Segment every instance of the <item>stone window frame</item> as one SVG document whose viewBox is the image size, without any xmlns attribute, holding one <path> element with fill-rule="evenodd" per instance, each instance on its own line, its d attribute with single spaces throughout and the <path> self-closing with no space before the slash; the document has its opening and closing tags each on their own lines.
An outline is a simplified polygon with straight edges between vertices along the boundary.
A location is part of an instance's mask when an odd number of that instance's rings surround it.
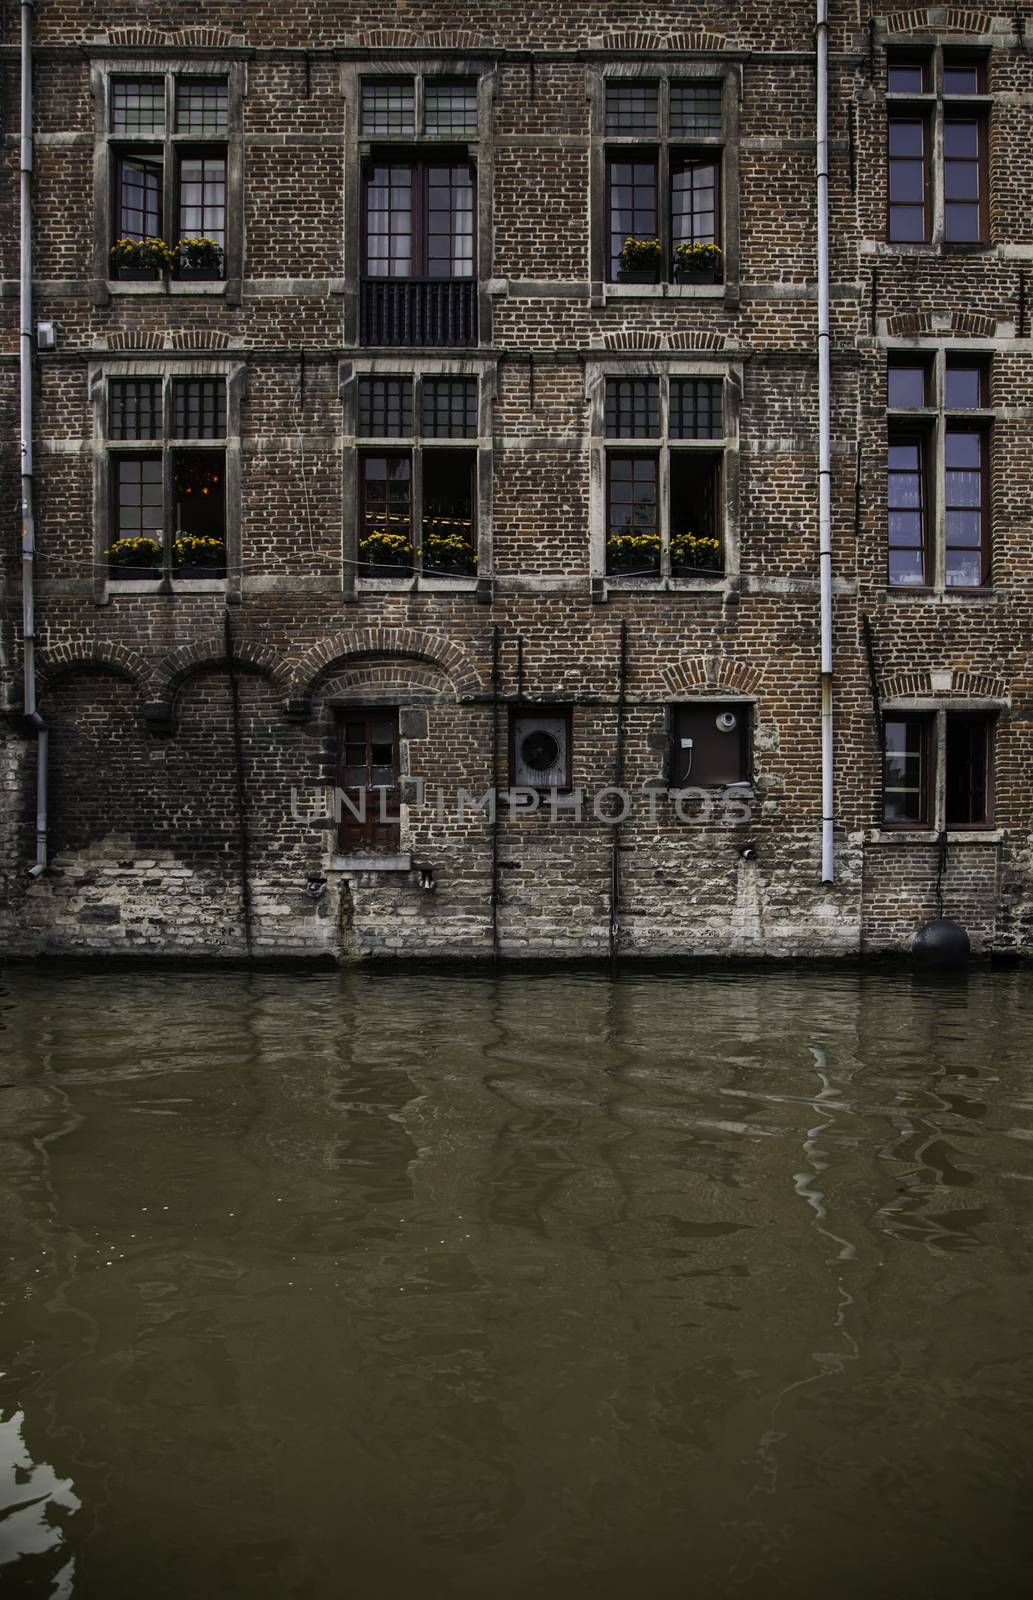
<svg viewBox="0 0 1033 1600">
<path fill-rule="evenodd" d="M 239 304 L 241 289 L 244 209 L 243 106 L 246 79 L 244 65 L 230 61 L 200 59 L 171 52 L 167 55 L 94 61 L 91 67 L 91 85 L 94 103 L 94 199 L 93 266 L 95 304 L 106 305 L 112 296 L 216 296 L 232 304 Z M 128 138 L 111 130 L 112 80 L 120 78 L 160 77 L 165 80 L 165 101 L 174 118 L 176 78 L 225 77 L 228 85 L 227 129 L 224 140 L 226 151 L 226 239 L 223 279 L 210 282 L 162 277 L 153 281 L 129 282 L 112 277 L 110 257 L 115 199 L 113 150 Z M 198 143 L 196 137 L 177 133 L 168 125 L 158 141 L 169 150 L 177 143 Z M 149 142 L 145 136 L 127 136 L 143 144 Z"/>
<path fill-rule="evenodd" d="M 984 252 L 992 248 L 992 210 L 990 190 L 992 123 L 995 97 L 989 92 L 945 97 L 943 90 L 944 55 L 980 63 L 986 85 L 990 80 L 991 46 L 986 40 L 970 41 L 956 34 L 931 33 L 918 35 L 891 35 L 883 39 L 885 53 L 881 83 L 885 112 L 883 123 L 884 150 L 883 169 L 886 191 L 883 235 L 886 249 L 892 253 L 966 254 Z M 985 186 L 981 206 L 982 237 L 975 241 L 946 240 L 944 236 L 944 124 L 952 107 L 974 109 L 983 129 L 979 168 Z M 925 121 L 929 146 L 925 164 L 929 215 L 929 238 L 919 241 L 894 240 L 890 237 L 888 128 L 895 109 L 904 114 L 913 109 Z M 928 63 L 931 81 L 923 94 L 891 93 L 888 89 L 888 75 L 891 55 Z"/>
<path fill-rule="evenodd" d="M 885 820 L 883 814 L 885 752 L 880 738 L 876 809 L 880 820 L 872 831 L 873 840 L 936 843 L 945 832 L 950 842 L 994 842 L 1002 836 L 995 814 L 995 775 L 998 762 L 1000 732 L 1011 703 L 1000 699 L 959 696 L 948 701 L 927 697 L 894 698 L 883 702 L 880 708 L 882 720 L 920 720 L 926 723 L 927 756 L 929 775 L 928 820 L 895 822 Z M 946 718 L 950 715 L 981 716 L 988 720 L 987 821 L 975 824 L 946 823 Z"/>
<path fill-rule="evenodd" d="M 93 585 L 95 603 L 106 604 L 116 595 L 134 594 L 140 596 L 208 593 L 225 594 L 229 600 L 239 600 L 242 586 L 241 516 L 241 410 L 245 387 L 246 364 L 239 360 L 193 357 L 173 360 L 159 352 L 141 352 L 138 357 L 98 361 L 90 365 L 88 383 L 93 416 Z M 167 398 L 173 378 L 222 378 L 226 384 L 225 507 L 226 578 L 201 579 L 116 580 L 110 577 L 105 554 L 111 536 L 111 486 L 110 457 L 122 442 L 108 438 L 109 379 L 160 380 Z"/>
<path fill-rule="evenodd" d="M 484 57 L 415 55 L 387 59 L 372 55 L 367 59 L 344 62 L 341 67 L 345 111 L 343 268 L 344 274 L 343 343 L 358 347 L 360 332 L 360 302 L 364 240 L 364 167 L 373 150 L 391 148 L 418 156 L 437 148 L 467 148 L 475 175 L 475 262 L 476 266 L 478 346 L 491 345 L 493 303 L 490 291 L 494 256 L 494 159 L 493 114 L 497 75 L 495 61 Z M 470 77 L 477 79 L 477 135 L 456 140 L 455 136 L 423 132 L 367 135 L 361 132 L 361 80 L 380 76 L 396 80 L 414 78 L 416 102 L 415 129 L 423 128 L 424 87 L 427 77 L 451 79 Z"/>
<path fill-rule="evenodd" d="M 741 437 L 740 421 L 743 387 L 743 364 L 722 356 L 717 359 L 694 355 L 663 360 L 645 358 L 628 361 L 592 361 L 586 364 L 585 396 L 589 409 L 590 463 L 590 497 L 589 514 L 592 587 L 603 586 L 604 592 L 690 592 L 728 594 L 739 589 L 740 564 Z M 722 440 L 700 440 L 698 447 L 702 452 L 720 450 L 723 458 L 722 483 L 724 570 L 719 574 L 690 577 L 650 576 L 641 578 L 606 574 L 607 489 L 606 453 L 614 448 L 655 449 L 660 461 L 658 480 L 662 551 L 668 551 L 670 531 L 670 444 L 668 429 L 670 379 L 722 379 L 724 434 Z M 605 430 L 605 398 L 607 378 L 658 378 L 660 382 L 660 432 L 656 440 L 608 440 Z M 678 441 L 678 450 L 697 448 L 691 441 Z"/>
<path fill-rule="evenodd" d="M 925 467 L 926 529 L 932 581 L 920 586 L 889 583 L 888 498 L 884 492 L 880 513 L 883 532 L 884 588 L 893 598 L 908 594 L 926 597 L 987 596 L 995 590 L 995 569 L 993 541 L 994 465 L 994 434 L 997 417 L 993 402 L 993 349 L 984 341 L 882 340 L 885 361 L 883 367 L 883 394 L 887 452 L 891 433 L 911 432 L 923 434 L 927 444 Z M 985 435 L 985 518 L 984 551 L 988 572 L 987 581 L 979 585 L 946 585 L 946 543 L 945 442 L 949 418 L 971 419 L 972 429 Z M 928 368 L 931 404 L 921 408 L 891 408 L 888 404 L 888 374 L 891 364 L 904 365 L 909 359 Z M 948 408 L 946 404 L 946 368 L 949 361 L 984 365 L 986 377 L 986 404 L 977 408 Z"/>
<path fill-rule="evenodd" d="M 601 305 L 614 298 L 676 298 L 717 300 L 732 308 L 738 307 L 740 295 L 740 217 L 739 116 L 742 92 L 742 72 L 739 63 L 718 60 L 676 63 L 653 59 L 645 60 L 616 60 L 587 67 L 591 144 L 590 169 L 590 234 L 589 257 L 593 304 Z M 698 80 L 722 84 L 722 119 L 720 195 L 723 282 L 715 284 L 621 284 L 608 281 L 607 148 L 620 145 L 631 150 L 637 145 L 659 144 L 661 139 L 606 135 L 606 84 L 609 79 L 631 80 L 637 78 L 668 84 L 674 81 Z"/>
<path fill-rule="evenodd" d="M 339 389 L 342 408 L 342 548 L 345 594 L 352 598 L 383 593 L 416 592 L 424 594 L 470 593 L 483 600 L 490 597 L 493 568 L 493 432 L 497 377 L 497 363 L 467 358 L 409 357 L 402 351 L 341 363 Z M 382 443 L 386 449 L 419 451 L 426 447 L 463 450 L 476 452 L 475 508 L 476 528 L 476 573 L 432 575 L 421 571 L 397 578 L 375 578 L 360 575 L 358 559 L 359 483 L 359 452 Z M 418 383 L 414 381 L 413 414 L 414 435 L 377 440 L 358 436 L 358 379 L 378 377 L 410 377 L 416 380 L 440 378 L 466 378 L 478 381 L 477 435 L 454 440 L 422 435 Z"/>
</svg>

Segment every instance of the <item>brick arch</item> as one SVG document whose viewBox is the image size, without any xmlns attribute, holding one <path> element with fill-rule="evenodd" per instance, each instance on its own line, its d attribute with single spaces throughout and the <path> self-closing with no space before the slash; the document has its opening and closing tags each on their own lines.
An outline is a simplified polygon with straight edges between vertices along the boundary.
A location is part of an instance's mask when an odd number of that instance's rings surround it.
<svg viewBox="0 0 1033 1600">
<path fill-rule="evenodd" d="M 317 684 L 333 669 L 362 659 L 407 658 L 430 663 L 443 671 L 458 698 L 478 696 L 485 688 L 477 669 L 460 647 L 446 638 L 418 628 L 378 626 L 338 633 L 322 640 L 303 655 L 292 670 L 287 687 L 289 704 L 297 706 L 307 704 Z"/>
<path fill-rule="evenodd" d="M 961 7 L 917 8 L 891 16 L 886 21 L 886 32 L 892 34 L 954 31 L 974 35 L 983 35 L 993 31 L 994 19 L 992 14 Z"/>
<path fill-rule="evenodd" d="M 51 687 L 59 678 L 78 672 L 105 672 L 121 677 L 138 686 L 147 674 L 147 663 L 143 655 L 114 643 L 105 641 L 92 644 L 60 644 L 47 649 L 38 660 L 38 675 L 43 688 Z"/>
<path fill-rule="evenodd" d="M 919 696 L 929 696 L 932 692 L 931 681 L 929 671 L 919 670 L 893 672 L 880 681 L 880 699 L 889 700 Z"/>
<path fill-rule="evenodd" d="M 698 656 L 665 665 L 662 674 L 665 683 L 672 695 L 679 696 L 702 689 L 717 691 L 728 690 L 744 694 L 753 694 L 759 689 L 762 679 L 761 669 L 738 662 L 723 660 L 717 657 Z"/>
<path fill-rule="evenodd" d="M 150 670 L 144 685 L 145 713 L 152 720 L 161 720 L 161 712 L 170 717 L 175 694 L 185 680 L 196 673 L 211 668 L 223 668 L 226 664 L 225 642 L 222 635 L 215 635 L 174 650 L 159 660 Z M 234 639 L 233 661 L 244 670 L 260 673 L 282 688 L 286 681 L 285 663 L 271 647 L 258 645 L 248 640 Z"/>
<path fill-rule="evenodd" d="M 1009 699 L 1009 687 L 1005 680 L 989 672 L 959 671 L 954 673 L 952 692 L 962 696 L 1004 700 Z"/>
</svg>

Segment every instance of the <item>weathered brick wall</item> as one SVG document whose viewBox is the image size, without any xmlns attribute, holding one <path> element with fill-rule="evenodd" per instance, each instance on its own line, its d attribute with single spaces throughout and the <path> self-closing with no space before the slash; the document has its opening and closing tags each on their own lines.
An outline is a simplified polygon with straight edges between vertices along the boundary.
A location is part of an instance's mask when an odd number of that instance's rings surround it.
<svg viewBox="0 0 1033 1600">
<path fill-rule="evenodd" d="M 362 4 L 47 2 L 37 4 L 37 315 L 55 320 L 58 348 L 37 361 L 39 622 L 53 754 L 52 871 L 30 884 L 33 744 L 5 736 L 1 753 L 0 949 L 234 955 L 245 949 L 236 741 L 221 643 L 226 597 L 217 593 L 95 595 L 91 364 L 206 354 L 246 363 L 241 441 L 241 603 L 230 608 L 238 653 L 252 950 L 269 955 L 606 955 L 610 944 L 615 831 L 591 813 L 591 793 L 616 780 L 621 622 L 627 625 L 623 766 L 636 807 L 617 835 L 619 948 L 644 955 L 816 955 L 904 949 L 937 906 L 938 847 L 878 840 L 879 756 L 861 618 L 870 617 L 881 685 L 951 672 L 951 695 L 1000 693 L 994 842 L 952 843 L 940 892 L 981 950 L 1033 948 L 1033 882 L 1028 785 L 1033 739 L 1030 321 L 1020 330 L 1020 274 L 1031 266 L 1028 143 L 1032 67 L 1007 18 L 966 23 L 992 38 L 991 248 L 974 255 L 894 252 L 885 245 L 885 29 L 914 8 L 882 3 L 871 48 L 864 7 L 833 4 L 832 211 L 837 883 L 820 885 L 813 7 L 809 0 L 775 6 L 476 5 L 462 13 L 432 1 L 397 13 Z M 354 349 L 348 67 L 400 46 L 432 59 L 441 49 L 479 50 L 494 75 L 490 349 L 482 357 L 498 371 L 493 419 L 493 595 L 349 592 L 340 364 Z M 90 42 L 100 59 L 246 51 L 241 295 L 99 295 L 91 275 L 94 207 Z M 588 48 L 606 59 L 740 53 L 740 299 L 592 296 Z M 703 352 L 741 368 L 738 593 L 593 592 L 587 364 L 694 357 Z M 987 595 L 904 595 L 885 589 L 885 344 L 912 335 L 992 350 L 994 587 Z M 333 782 L 333 703 L 351 700 L 414 711 L 403 732 L 404 773 L 445 790 L 444 817 L 410 809 L 401 841 L 415 869 L 362 873 L 333 866 L 332 829 L 291 818 L 291 789 Z M 665 795 L 650 818 L 645 786 L 664 777 L 667 708 L 678 699 L 755 696 L 754 779 L 749 822 L 680 823 Z M 459 785 L 479 794 L 507 778 L 507 711 L 526 699 L 574 706 L 574 781 L 588 792 L 584 821 L 455 815 Z M 17 661 L 17 144 L 9 138 L 0 178 L 0 393 L 5 641 Z M 5 130 L 17 130 L 17 59 L 3 57 Z M 499 707 L 491 709 L 493 632 L 500 637 Z M 433 868 L 435 892 L 420 889 L 418 865 Z M 6 4 L 7 42 L 15 38 L 16 6 Z"/>
</svg>

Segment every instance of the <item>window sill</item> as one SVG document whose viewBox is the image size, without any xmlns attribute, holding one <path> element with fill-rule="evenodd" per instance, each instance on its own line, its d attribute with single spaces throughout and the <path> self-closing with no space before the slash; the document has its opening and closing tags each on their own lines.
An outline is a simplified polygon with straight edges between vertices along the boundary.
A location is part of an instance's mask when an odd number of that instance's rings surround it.
<svg viewBox="0 0 1033 1600">
<path fill-rule="evenodd" d="M 649 298 L 722 299 L 728 286 L 725 282 L 706 284 L 676 284 L 672 283 L 640 284 L 609 282 L 604 285 L 604 300 L 612 298 Z"/>
<path fill-rule="evenodd" d="M 176 297 L 193 296 L 224 297 L 228 292 L 229 279 L 186 281 L 161 279 L 141 281 L 110 279 L 105 283 L 110 296 L 172 296 Z"/>
<path fill-rule="evenodd" d="M 884 829 L 876 827 L 867 831 L 866 842 L 881 845 L 912 845 L 917 844 L 935 846 L 941 841 L 938 832 L 925 829 Z M 947 832 L 947 844 L 951 847 L 964 844 L 981 845 L 995 845 L 1004 841 L 1004 829 L 989 827 L 985 829 L 951 830 Z"/>
<path fill-rule="evenodd" d="M 954 586 L 941 588 L 929 586 L 902 586 L 887 586 L 885 592 L 888 599 L 913 599 L 933 603 L 956 601 L 962 603 L 996 601 L 1001 592 L 991 586 Z"/>
<path fill-rule="evenodd" d="M 664 578 L 655 576 L 639 577 L 615 575 L 604 578 L 606 592 L 659 593 L 697 593 L 724 594 L 739 587 L 732 575 L 726 574 L 712 577 L 684 578 Z"/>
<path fill-rule="evenodd" d="M 172 582 L 172 593 L 209 593 L 226 594 L 228 583 L 224 577 L 214 579 L 179 579 Z M 141 594 L 150 595 L 162 593 L 164 580 L 158 579 L 133 581 L 123 581 L 108 579 L 106 586 L 109 594 Z"/>
<path fill-rule="evenodd" d="M 475 593 L 479 581 L 476 575 L 450 574 L 436 575 L 414 574 L 406 578 L 377 578 L 358 576 L 356 580 L 356 588 L 359 593 Z"/>
<path fill-rule="evenodd" d="M 412 852 L 401 852 L 393 854 L 358 854 L 332 855 L 327 864 L 327 871 L 344 873 L 363 872 L 375 873 L 408 872 L 413 871 Z"/>
</svg>

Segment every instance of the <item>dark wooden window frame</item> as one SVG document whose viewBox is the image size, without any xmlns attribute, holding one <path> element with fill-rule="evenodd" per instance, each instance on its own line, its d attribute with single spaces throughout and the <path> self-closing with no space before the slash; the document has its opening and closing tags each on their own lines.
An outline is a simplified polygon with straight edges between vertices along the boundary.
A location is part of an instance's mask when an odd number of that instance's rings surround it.
<svg viewBox="0 0 1033 1600">
<path fill-rule="evenodd" d="M 589 69 L 589 87 L 592 106 L 592 151 L 590 267 L 595 301 L 601 304 L 607 295 L 682 293 L 686 295 L 722 293 L 727 306 L 739 304 L 739 147 L 740 66 L 718 61 L 681 66 L 623 61 Z M 657 157 L 658 206 L 665 257 L 659 284 L 618 284 L 610 263 L 610 159 L 626 152 L 629 157 L 636 152 Z M 717 240 L 722 250 L 722 274 L 716 288 L 706 285 L 677 286 L 672 283 L 670 151 L 704 159 L 712 153 L 717 165 Z M 640 80 L 659 84 L 659 123 L 657 136 L 612 134 L 606 129 L 606 89 L 608 82 Z M 670 86 L 692 86 L 720 86 L 722 125 L 720 136 L 670 134 Z"/>
<path fill-rule="evenodd" d="M 920 753 L 921 767 L 920 794 L 921 816 L 915 819 L 888 819 L 886 815 L 887 792 L 886 769 L 888 755 L 884 733 L 880 772 L 881 812 L 880 828 L 889 831 L 928 831 L 932 826 L 936 786 L 936 777 L 934 763 L 934 717 L 928 712 L 893 711 L 885 713 L 884 728 L 892 722 L 913 723 L 919 726 L 921 743 Z"/>
<path fill-rule="evenodd" d="M 737 569 L 737 533 L 735 512 L 738 489 L 738 395 L 726 369 L 687 371 L 657 367 L 649 372 L 606 370 L 600 374 L 599 416 L 593 426 L 601 430 L 594 441 L 600 452 L 599 481 L 602 570 L 608 583 L 634 582 L 646 585 L 700 583 L 710 586 L 722 582 Z M 657 458 L 657 530 L 660 536 L 660 557 L 658 567 L 648 572 L 628 574 L 608 570 L 606 545 L 611 531 L 611 463 L 614 457 L 644 455 Z M 671 550 L 672 526 L 672 467 L 676 458 L 687 462 L 694 456 L 709 462 L 718 461 L 716 487 L 716 533 L 721 542 L 721 565 L 713 568 L 701 568 L 690 576 L 672 573 Z M 659 385 L 659 414 L 657 431 L 626 438 L 607 433 L 606 382 L 626 378 L 647 379 Z M 671 384 L 694 381 L 717 382 L 721 389 L 722 434 L 718 437 L 675 438 L 671 424 Z"/>
<path fill-rule="evenodd" d="M 995 827 L 995 756 L 996 744 L 995 731 L 997 720 L 996 713 L 985 711 L 954 711 L 948 708 L 944 711 L 944 825 L 949 832 L 973 832 L 986 831 Z M 964 722 L 982 725 L 984 745 L 983 753 L 984 769 L 984 818 L 974 822 L 961 822 L 951 819 L 949 814 L 950 798 L 948 783 L 949 743 L 953 723 Z"/>
<path fill-rule="evenodd" d="M 944 830 L 953 833 L 985 833 L 995 829 L 995 776 L 997 733 L 1002 707 L 998 704 L 964 701 L 933 704 L 923 702 L 891 704 L 884 709 L 884 724 L 894 721 L 919 723 L 922 727 L 923 749 L 924 804 L 922 819 L 887 820 L 885 814 L 885 752 L 881 750 L 879 830 L 934 835 Z M 952 726 L 957 721 L 983 724 L 985 739 L 985 815 L 975 822 L 948 821 L 950 801 L 947 784 L 947 745 Z"/>
<path fill-rule="evenodd" d="M 160 59 L 95 61 L 90 72 L 95 110 L 94 224 L 93 237 L 95 300 L 104 304 L 111 293 L 218 294 L 235 303 L 239 296 L 243 202 L 242 125 L 243 67 L 237 62 L 164 57 Z M 205 282 L 179 273 L 138 282 L 125 282 L 118 277 L 109 253 L 117 235 L 120 216 L 119 170 L 122 158 L 131 158 L 134 153 L 160 155 L 162 166 L 160 236 L 173 246 L 183 234 L 179 227 L 180 207 L 179 165 L 182 153 L 220 156 L 225 162 L 225 231 L 222 282 Z M 182 80 L 221 79 L 227 83 L 227 131 L 208 136 L 193 130 L 180 133 L 175 130 L 176 87 Z M 164 82 L 165 126 L 162 132 L 115 132 L 113 126 L 113 85 L 119 80 L 160 79 Z"/>
<path fill-rule="evenodd" d="M 486 372 L 426 363 L 404 369 L 396 364 L 378 364 L 377 369 L 350 373 L 343 390 L 355 448 L 348 454 L 344 499 L 356 509 L 350 513 L 355 535 L 346 535 L 346 551 L 351 550 L 355 577 L 365 584 L 444 585 L 458 581 L 463 587 L 476 579 L 484 557 L 483 534 L 490 526 L 492 456 L 481 433 L 452 438 L 423 432 L 424 385 L 440 380 L 472 382 L 476 387 L 474 413 L 478 430 L 485 428 L 484 406 L 493 387 Z M 405 455 L 410 461 L 410 523 L 414 554 L 413 567 L 399 571 L 397 580 L 364 572 L 357 555 L 365 520 L 363 460 L 366 456 Z M 450 453 L 469 464 L 473 572 L 459 574 L 423 565 L 424 457 L 428 452 L 438 457 Z M 411 413 L 413 432 L 406 436 L 377 436 L 358 433 L 358 382 L 378 378 L 411 382 Z"/>
<path fill-rule="evenodd" d="M 400 849 L 401 821 L 400 723 L 398 707 L 392 706 L 336 706 L 334 707 L 336 746 L 336 780 L 338 787 L 358 801 L 364 791 L 366 815 L 361 823 L 343 803 L 337 831 L 337 846 L 340 854 L 397 854 Z M 372 777 L 372 724 L 377 721 L 390 721 L 392 725 L 392 766 L 395 782 L 387 787 L 382 799 L 382 788 L 368 783 L 356 786 L 345 783 L 345 729 L 349 720 L 365 724 L 366 775 Z M 381 808 L 386 813 L 385 821 L 380 820 Z"/>
<path fill-rule="evenodd" d="M 429 268 L 429 192 L 428 169 L 434 165 L 469 167 L 472 194 L 471 217 L 471 273 L 443 274 L 432 279 L 436 283 L 476 281 L 478 254 L 477 214 L 477 170 L 475 157 L 464 147 L 442 146 L 407 152 L 394 145 L 367 158 L 363 168 L 362 241 L 362 272 L 364 277 L 375 276 L 377 282 L 409 282 L 432 277 Z M 368 192 L 374 166 L 405 167 L 412 169 L 414 180 L 411 187 L 412 211 L 412 270 L 408 275 L 370 274 L 368 263 Z"/>
<path fill-rule="evenodd" d="M 147 351 L 145 359 L 127 358 L 98 363 L 90 368 L 89 382 L 94 414 L 93 460 L 94 556 L 93 586 L 96 603 L 105 603 L 113 585 L 126 584 L 109 565 L 106 554 L 115 526 L 113 459 L 118 456 L 161 455 L 163 459 L 164 542 L 161 579 L 149 585 L 152 590 L 162 584 L 195 591 L 202 583 L 236 597 L 241 591 L 240 543 L 241 509 L 240 413 L 244 379 L 243 363 L 201 359 L 169 360 Z M 224 537 L 226 552 L 225 576 L 214 570 L 210 577 L 185 577 L 173 568 L 174 477 L 172 459 L 176 451 L 222 453 L 224 464 Z M 172 385 L 178 380 L 217 380 L 225 385 L 225 428 L 221 437 L 210 440 L 174 436 L 175 420 Z M 147 382 L 160 384 L 162 428 L 158 439 L 118 439 L 110 433 L 110 381 Z M 133 592 L 147 592 L 147 584 L 132 583 Z"/>
<path fill-rule="evenodd" d="M 936 40 L 922 44 L 888 50 L 886 84 L 886 239 L 898 249 L 933 246 L 949 250 L 984 249 L 990 244 L 989 171 L 989 139 L 993 100 L 986 92 L 988 51 L 969 50 Z M 896 120 L 923 120 L 926 129 L 925 152 L 926 237 L 922 240 L 894 239 L 891 223 L 889 187 L 889 125 Z M 975 240 L 951 238 L 947 230 L 945 190 L 945 126 L 951 121 L 975 121 L 978 125 L 978 172 L 979 236 Z M 894 92 L 889 86 L 889 73 L 894 62 L 924 65 L 924 91 Z M 951 67 L 976 68 L 978 88 L 964 94 L 946 90 L 944 72 Z"/>
<path fill-rule="evenodd" d="M 887 431 L 887 492 L 886 505 L 887 527 L 887 586 L 895 590 L 922 590 L 932 587 L 930 570 L 933 560 L 931 532 L 930 476 L 930 459 L 933 431 L 931 427 L 923 428 L 913 423 L 900 427 L 895 421 Z M 919 507 L 921 530 L 922 579 L 918 584 L 893 583 L 891 556 L 894 549 L 914 550 L 915 545 L 892 545 L 889 536 L 889 519 L 893 509 L 889 504 L 888 477 L 892 469 L 889 464 L 889 452 L 894 446 L 917 444 L 919 451 L 919 468 L 917 474 L 921 491 L 921 503 Z"/>
<path fill-rule="evenodd" d="M 991 353 L 941 345 L 934 347 L 894 347 L 887 351 L 887 378 L 884 393 L 888 396 L 888 375 L 893 366 L 926 368 L 926 405 L 922 407 L 887 407 L 887 444 L 912 436 L 924 439 L 924 517 L 925 581 L 921 584 L 892 584 L 889 571 L 888 504 L 886 508 L 887 587 L 897 594 L 933 590 L 957 594 L 985 592 L 993 583 L 992 535 L 993 459 L 993 410 L 990 404 Z M 982 505 L 981 580 L 977 585 L 947 584 L 947 538 L 946 439 L 950 430 L 977 433 L 981 436 Z M 952 368 L 975 369 L 979 374 L 979 406 L 969 407 L 947 404 L 947 377 Z"/>
</svg>

